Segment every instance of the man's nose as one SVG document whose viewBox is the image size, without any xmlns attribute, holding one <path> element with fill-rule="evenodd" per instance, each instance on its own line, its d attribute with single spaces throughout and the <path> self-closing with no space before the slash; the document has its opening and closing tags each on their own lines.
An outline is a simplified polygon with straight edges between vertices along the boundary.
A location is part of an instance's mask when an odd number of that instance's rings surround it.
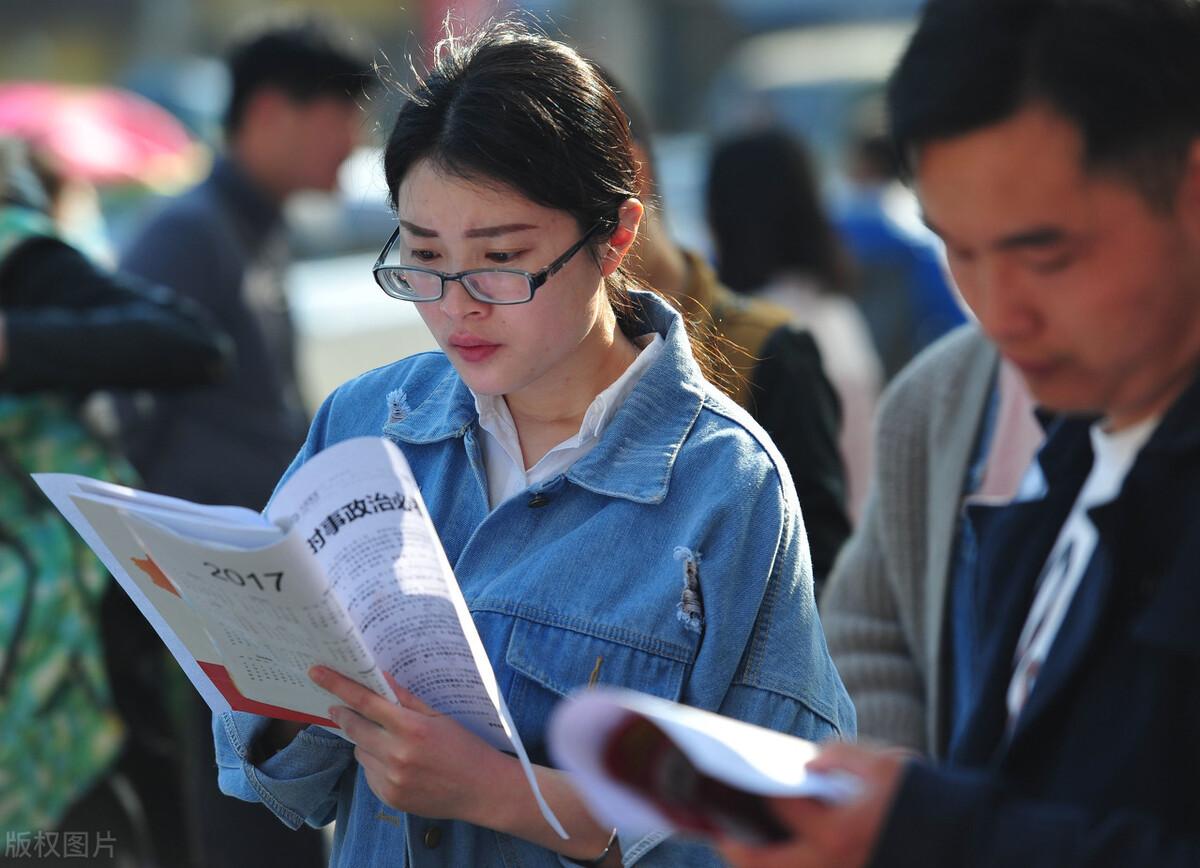
<svg viewBox="0 0 1200 868">
<path fill-rule="evenodd" d="M 1040 317 L 1037 306 L 1038 288 L 1021 266 L 1002 257 L 994 257 L 980 262 L 972 277 L 975 285 L 971 307 L 985 332 L 998 342 L 1021 339 L 1029 336 L 1036 330 Z"/>
</svg>

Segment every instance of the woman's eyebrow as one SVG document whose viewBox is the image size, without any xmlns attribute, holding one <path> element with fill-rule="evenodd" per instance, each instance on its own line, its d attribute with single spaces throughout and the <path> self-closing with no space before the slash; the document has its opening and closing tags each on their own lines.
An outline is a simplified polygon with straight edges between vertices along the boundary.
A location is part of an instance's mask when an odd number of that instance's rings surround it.
<svg viewBox="0 0 1200 868">
<path fill-rule="evenodd" d="M 513 233 L 540 228 L 534 224 L 518 223 L 511 223 L 468 229 L 465 233 L 465 237 L 472 238 L 491 238 Z M 408 221 L 401 219 L 399 223 L 409 234 L 416 237 L 431 238 L 439 237 L 439 233 L 435 230 L 417 225 Z"/>
<path fill-rule="evenodd" d="M 402 219 L 398 223 L 411 235 L 419 237 L 435 238 L 439 235 L 435 230 L 419 226 Z"/>
<path fill-rule="evenodd" d="M 522 231 L 526 231 L 539 228 L 533 224 L 515 223 L 492 226 L 475 228 L 466 230 L 465 236 L 469 238 L 490 238 Z"/>
</svg>

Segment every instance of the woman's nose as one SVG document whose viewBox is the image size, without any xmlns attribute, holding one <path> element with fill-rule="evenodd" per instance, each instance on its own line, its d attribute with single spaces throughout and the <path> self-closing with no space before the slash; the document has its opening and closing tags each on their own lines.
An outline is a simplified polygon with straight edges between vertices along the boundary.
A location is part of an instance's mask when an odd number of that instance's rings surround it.
<svg viewBox="0 0 1200 868">
<path fill-rule="evenodd" d="M 441 311 L 448 317 L 454 319 L 459 319 L 471 316 L 482 316 L 491 305 L 479 301 L 470 295 L 460 280 L 445 280 L 443 296 L 437 303 Z"/>
</svg>

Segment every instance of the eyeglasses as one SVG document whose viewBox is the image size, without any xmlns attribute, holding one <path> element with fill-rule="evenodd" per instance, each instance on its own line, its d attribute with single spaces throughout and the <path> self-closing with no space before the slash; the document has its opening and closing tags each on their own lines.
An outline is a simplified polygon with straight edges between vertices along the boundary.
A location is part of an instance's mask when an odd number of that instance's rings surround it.
<svg viewBox="0 0 1200 868">
<path fill-rule="evenodd" d="M 536 290 L 542 286 L 574 256 L 604 224 L 603 220 L 591 228 L 571 247 L 543 269 L 532 273 L 517 269 L 491 268 L 472 269 L 455 273 L 447 273 L 423 267 L 385 264 L 399 236 L 399 226 L 394 230 L 372 269 L 375 280 L 385 293 L 396 299 L 417 302 L 435 301 L 443 298 L 447 281 L 458 281 L 472 298 L 488 304 L 519 304 L 531 301 Z"/>
</svg>

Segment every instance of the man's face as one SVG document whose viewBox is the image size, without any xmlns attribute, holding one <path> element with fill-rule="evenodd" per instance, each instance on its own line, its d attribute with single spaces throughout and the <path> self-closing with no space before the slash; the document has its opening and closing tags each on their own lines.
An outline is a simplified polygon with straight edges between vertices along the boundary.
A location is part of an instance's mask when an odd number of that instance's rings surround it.
<svg viewBox="0 0 1200 868">
<path fill-rule="evenodd" d="M 946 243 L 950 270 L 964 298 L 985 331 L 1022 373 L 1038 403 L 1054 411 L 1104 414 L 1115 428 L 1163 411 L 1190 381 L 1200 360 L 1200 237 L 1194 168 L 1185 180 L 1175 207 L 1157 212 L 1127 180 L 1085 171 L 1083 139 L 1075 125 L 1049 109 L 1032 106 L 993 126 L 922 146 L 916 160 L 917 191 L 928 224 Z"/>
<path fill-rule="evenodd" d="M 355 102 L 343 97 L 327 96 L 305 101 L 289 101 L 285 111 L 281 139 L 291 170 L 291 191 L 312 190 L 331 191 L 337 188 L 339 168 L 359 142 L 364 121 L 363 114 Z"/>
</svg>

